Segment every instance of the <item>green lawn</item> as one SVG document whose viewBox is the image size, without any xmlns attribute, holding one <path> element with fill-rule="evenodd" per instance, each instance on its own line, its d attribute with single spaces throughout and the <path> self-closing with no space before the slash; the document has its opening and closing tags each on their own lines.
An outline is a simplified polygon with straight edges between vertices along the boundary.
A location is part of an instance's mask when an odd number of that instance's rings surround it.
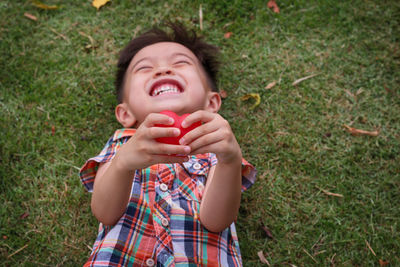
<svg viewBox="0 0 400 267">
<path fill-rule="evenodd" d="M 113 114 L 115 103 L 113 79 L 118 52 L 133 36 L 166 19 L 178 20 L 193 28 L 221 48 L 223 63 L 219 84 L 227 93 L 221 114 L 230 121 L 246 158 L 258 168 L 258 182 L 244 194 L 237 224 L 244 266 L 269 266 L 260 262 L 257 252 L 262 251 L 271 266 L 386 266 L 400 266 L 400 1 L 386 1 L 277 1 L 281 12 L 277 14 L 267 7 L 267 1 L 135 1 L 113 0 L 98 11 L 87 1 L 42 0 L 47 4 L 60 6 L 55 10 L 41 10 L 29 1 L 6 0 L 0 2 L 0 204 L 0 266 L 79 266 L 84 263 L 96 236 L 97 222 L 90 212 L 90 196 L 79 182 L 78 170 L 88 158 L 98 153 L 118 125 Z M 343 125 L 369 131 L 379 130 L 379 136 L 352 136 Z M 250 93 L 259 93 L 261 104 L 251 110 L 254 100 L 242 101 L 241 97 Z M 317 75 L 293 86 L 293 81 L 313 74 Z M 203 9 L 203 30 L 200 31 L 199 6 Z M 271 89 L 265 88 L 270 82 L 277 82 Z M 37 20 L 28 19 L 25 13 L 35 16 Z M 233 32 L 229 39 L 224 37 L 226 32 Z"/>
</svg>

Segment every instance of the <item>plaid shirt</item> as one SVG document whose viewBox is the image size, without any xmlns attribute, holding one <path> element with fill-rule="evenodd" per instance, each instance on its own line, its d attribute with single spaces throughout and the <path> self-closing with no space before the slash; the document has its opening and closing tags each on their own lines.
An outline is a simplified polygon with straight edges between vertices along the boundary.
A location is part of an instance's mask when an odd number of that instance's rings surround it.
<svg viewBox="0 0 400 267">
<path fill-rule="evenodd" d="M 211 153 L 192 156 L 189 161 L 182 164 L 158 164 L 135 172 L 130 199 L 125 213 L 114 226 L 104 226 L 100 225 L 99 232 L 89 259 L 85 266 L 242 266 L 238 240 L 234 224 L 219 233 L 210 232 L 203 227 L 199 219 L 200 204 L 209 169 L 218 162 L 215 155 Z M 98 164 L 110 161 L 121 146 L 135 133 L 135 129 L 123 129 L 116 131 L 113 137 L 109 139 L 101 153 L 97 156 L 88 160 L 82 168 L 80 172 L 81 181 L 88 191 L 92 191 Z M 242 169 L 243 174 L 242 185 L 243 190 L 247 189 L 254 183 L 256 172 L 253 166 L 243 160 Z"/>
</svg>

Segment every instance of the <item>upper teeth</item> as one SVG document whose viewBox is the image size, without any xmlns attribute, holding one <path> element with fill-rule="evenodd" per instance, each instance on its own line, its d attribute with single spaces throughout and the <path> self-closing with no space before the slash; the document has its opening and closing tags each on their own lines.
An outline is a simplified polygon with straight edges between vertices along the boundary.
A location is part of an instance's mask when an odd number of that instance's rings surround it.
<svg viewBox="0 0 400 267">
<path fill-rule="evenodd" d="M 162 86 L 157 88 L 153 91 L 152 96 L 157 96 L 166 93 L 179 93 L 179 90 L 177 86 L 173 85 L 162 85 Z"/>
</svg>

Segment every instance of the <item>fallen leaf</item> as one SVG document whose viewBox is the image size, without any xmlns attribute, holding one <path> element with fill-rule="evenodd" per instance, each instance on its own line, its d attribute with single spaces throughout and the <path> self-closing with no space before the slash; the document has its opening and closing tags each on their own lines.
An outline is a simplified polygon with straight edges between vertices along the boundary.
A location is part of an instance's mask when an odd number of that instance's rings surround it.
<svg viewBox="0 0 400 267">
<path fill-rule="evenodd" d="M 347 130 L 348 132 L 354 136 L 358 136 L 363 135 L 371 136 L 375 137 L 379 135 L 379 131 L 378 130 L 372 131 L 367 131 L 359 129 L 354 128 L 347 125 L 343 125 Z"/>
<path fill-rule="evenodd" d="M 107 3 L 111 1 L 112 0 L 93 0 L 92 5 L 93 6 L 97 8 L 97 10 L 98 10 Z"/>
<path fill-rule="evenodd" d="M 273 236 L 271 231 L 264 225 L 262 225 L 262 229 L 268 238 L 273 239 Z"/>
<path fill-rule="evenodd" d="M 3 240 L 7 240 L 9 238 L 5 235 L 3 235 Z"/>
<path fill-rule="evenodd" d="M 315 74 L 311 75 L 298 79 L 291 84 L 294 86 L 295 86 L 304 81 L 313 77 L 317 76 L 319 74 Z"/>
<path fill-rule="evenodd" d="M 257 254 L 261 262 L 268 265 L 269 267 L 270 265 L 270 264 L 266 258 L 265 257 L 263 251 L 259 251 Z"/>
<path fill-rule="evenodd" d="M 249 108 L 252 109 L 253 109 L 259 105 L 261 101 L 261 98 L 259 94 L 257 93 L 251 93 L 246 95 L 245 95 L 241 97 L 241 100 L 244 101 L 249 100 L 247 99 L 254 98 L 255 100 L 255 101 L 254 105 Z"/>
<path fill-rule="evenodd" d="M 275 81 L 270 83 L 264 88 L 268 90 L 269 89 L 270 89 L 276 85 L 276 82 Z"/>
<path fill-rule="evenodd" d="M 228 39 L 229 38 L 231 37 L 232 33 L 233 32 L 227 32 L 224 34 L 224 38 Z"/>
<path fill-rule="evenodd" d="M 81 31 L 79 31 L 79 34 L 83 36 L 88 38 L 90 42 L 90 44 L 88 44 L 85 46 L 86 50 L 95 49 L 99 46 L 95 45 L 95 42 L 93 38 L 89 35 Z"/>
<path fill-rule="evenodd" d="M 26 17 L 34 21 L 37 21 L 37 17 L 29 13 L 25 12 L 24 15 Z"/>
<path fill-rule="evenodd" d="M 51 128 L 51 133 L 54 137 L 55 133 L 55 128 L 54 124 Z"/>
<path fill-rule="evenodd" d="M 379 259 L 379 263 L 381 267 L 385 267 L 385 266 L 389 265 L 389 261 L 385 261 L 381 259 Z"/>
<path fill-rule="evenodd" d="M 48 10 L 54 10 L 59 8 L 58 6 L 54 5 L 47 5 L 42 3 L 38 1 L 32 1 L 32 4 L 37 7 L 41 9 Z"/>
<path fill-rule="evenodd" d="M 228 95 L 226 91 L 222 89 L 221 89 L 219 93 L 222 99 L 224 99 L 228 97 Z"/>
<path fill-rule="evenodd" d="M 276 4 L 275 0 L 271 0 L 267 3 L 267 7 L 274 10 L 272 11 L 275 13 L 280 13 L 280 10 L 277 4 Z"/>
<path fill-rule="evenodd" d="M 27 212 L 25 212 L 21 214 L 22 215 L 18 217 L 23 220 L 24 219 L 29 216 L 29 213 Z"/>
</svg>

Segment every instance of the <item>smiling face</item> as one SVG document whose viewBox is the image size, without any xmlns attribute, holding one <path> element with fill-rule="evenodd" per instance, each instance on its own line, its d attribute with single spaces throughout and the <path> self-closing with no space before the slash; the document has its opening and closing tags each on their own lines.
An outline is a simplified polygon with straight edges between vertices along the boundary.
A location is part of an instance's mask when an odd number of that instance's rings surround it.
<svg viewBox="0 0 400 267">
<path fill-rule="evenodd" d="M 205 72 L 196 56 L 187 48 L 180 44 L 172 42 L 160 42 L 145 47 L 138 52 L 133 58 L 127 70 L 124 85 L 123 99 L 122 103 L 117 106 L 116 113 L 117 118 L 124 127 L 139 126 L 149 113 L 157 113 L 164 110 L 170 110 L 180 115 L 194 112 L 198 110 L 207 110 L 213 112 L 217 112 L 220 106 L 220 101 L 219 94 L 210 90 L 205 73 Z"/>
</svg>

